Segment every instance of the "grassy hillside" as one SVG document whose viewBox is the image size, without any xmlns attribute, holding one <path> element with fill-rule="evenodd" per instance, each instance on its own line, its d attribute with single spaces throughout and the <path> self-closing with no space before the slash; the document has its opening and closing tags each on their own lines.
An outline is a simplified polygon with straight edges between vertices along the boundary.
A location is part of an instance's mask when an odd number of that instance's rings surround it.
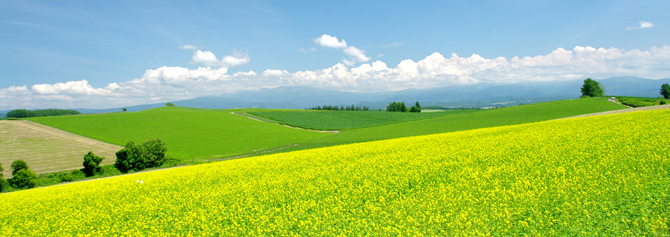
<svg viewBox="0 0 670 237">
<path fill-rule="evenodd" d="M 670 234 L 670 148 L 667 142 L 667 133 L 670 129 L 670 110 L 662 110 L 551 121 L 347 145 L 227 161 L 29 190 L 0 195 L 0 227 L 3 234 L 68 236 L 81 234 L 100 235 L 338 235 L 392 235 L 467 236 L 480 235 L 509 236 L 526 235 L 549 236 L 661 236 Z"/>
<path fill-rule="evenodd" d="M 304 110 L 266 110 L 264 111 L 249 111 L 250 114 L 267 118 L 292 126 L 310 129 L 321 130 L 339 130 L 368 127 L 432 118 L 443 116 L 450 114 L 458 114 L 471 112 L 476 110 L 447 111 L 443 113 L 394 113 L 383 111 L 326 111 Z"/>
<path fill-rule="evenodd" d="M 541 121 L 590 113 L 627 108 L 602 98 L 557 101 L 487 110 L 473 110 L 445 112 L 437 117 L 407 122 L 401 122 L 371 127 L 345 130 L 335 134 L 327 134 L 294 129 L 258 121 L 232 114 L 231 112 L 248 112 L 261 111 L 256 109 L 230 110 L 211 110 L 176 107 L 165 107 L 139 112 L 134 112 L 71 116 L 30 118 L 30 120 L 114 144 L 123 145 L 130 140 L 139 142 L 152 138 L 162 138 L 168 147 L 168 155 L 182 159 L 193 159 L 217 156 L 234 156 L 245 153 L 251 153 L 255 150 L 275 150 L 279 152 L 403 137 L 414 136 Z M 405 114 L 381 115 L 373 111 L 361 111 L 353 113 L 369 113 L 367 118 L 396 116 L 398 121 L 403 121 Z M 317 116 L 312 116 L 307 119 L 291 120 L 306 123 L 317 124 L 321 121 L 331 125 L 333 120 L 321 119 Z M 334 111 L 330 113 L 314 113 L 318 115 L 328 115 L 345 119 L 345 114 L 332 114 L 342 112 Z M 350 117 L 348 121 L 363 121 L 364 116 Z M 296 111 L 292 113 L 312 113 L 314 112 Z M 290 123 L 296 127 L 304 124 Z M 344 129 L 335 125 L 336 129 Z"/>
<path fill-rule="evenodd" d="M 401 137 L 425 135 L 430 134 L 467 130 L 490 127 L 519 124 L 542 121 L 598 112 L 623 109 L 628 107 L 607 101 L 605 98 L 588 98 L 582 99 L 556 101 L 507 107 L 487 110 L 472 110 L 461 113 L 448 114 L 436 118 L 357 129 L 346 130 L 334 136 L 325 136 L 288 149 L 295 150 L 369 141 L 388 139 Z"/>
<path fill-rule="evenodd" d="M 30 120 L 103 141 L 123 146 L 129 141 L 141 142 L 153 138 L 160 138 L 165 142 L 168 148 L 168 155 L 182 159 L 189 159 L 225 155 L 229 156 L 237 154 L 251 152 L 255 150 L 275 148 L 304 142 L 324 136 L 325 134 L 294 129 L 256 121 L 243 117 L 231 114 L 231 110 L 217 110 L 195 109 L 179 107 L 163 107 L 139 112 L 126 112 L 71 116 L 30 118 Z"/>
</svg>

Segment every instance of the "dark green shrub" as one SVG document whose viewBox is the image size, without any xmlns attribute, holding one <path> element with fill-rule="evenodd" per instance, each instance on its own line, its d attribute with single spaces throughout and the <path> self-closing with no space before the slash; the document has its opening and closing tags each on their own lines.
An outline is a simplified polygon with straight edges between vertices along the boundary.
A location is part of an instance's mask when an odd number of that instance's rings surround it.
<svg viewBox="0 0 670 237">
<path fill-rule="evenodd" d="M 158 139 L 151 139 L 138 146 L 131 141 L 126 144 L 125 148 L 116 152 L 117 159 L 116 160 L 115 165 L 118 170 L 125 173 L 131 170 L 139 171 L 148 168 L 160 166 L 165 162 L 166 158 L 165 154 L 167 150 L 165 143 Z"/>
<path fill-rule="evenodd" d="M 15 175 L 9 180 L 9 184 L 13 187 L 19 189 L 28 188 L 32 188 L 36 186 L 37 184 L 37 175 L 30 169 L 23 169 L 18 171 L 17 171 Z"/>
<path fill-rule="evenodd" d="M 4 191 L 4 187 L 6 182 L 4 179 L 2 171 L 4 171 L 4 170 L 1 163 L 0 164 L 0 191 L 1 193 L 3 189 Z"/>
<path fill-rule="evenodd" d="M 140 147 L 136 145 L 130 140 L 125 146 L 125 148 L 120 150 L 115 153 L 117 158 L 115 164 L 116 168 L 125 173 L 131 170 L 138 170 L 144 168 L 139 167 L 143 162 L 139 161 L 142 159 L 142 152 Z"/>
<path fill-rule="evenodd" d="M 75 180 L 75 176 L 71 174 L 67 173 L 63 173 L 65 174 L 60 174 L 58 178 L 59 178 L 60 182 L 71 182 Z"/>
<path fill-rule="evenodd" d="M 102 157 L 97 156 L 93 153 L 90 150 L 89 153 L 84 156 L 83 166 L 84 166 L 83 172 L 88 176 L 92 176 L 98 173 L 100 173 L 101 169 L 99 165 L 104 158 Z"/>
<path fill-rule="evenodd" d="M 660 105 L 663 105 L 667 103 L 666 101 L 662 100 L 660 101 Z"/>
<path fill-rule="evenodd" d="M 16 175 L 18 171 L 23 170 L 29 169 L 26 162 L 22 160 L 17 160 L 13 162 L 11 166 L 12 170 L 12 175 L 14 176 Z"/>
</svg>

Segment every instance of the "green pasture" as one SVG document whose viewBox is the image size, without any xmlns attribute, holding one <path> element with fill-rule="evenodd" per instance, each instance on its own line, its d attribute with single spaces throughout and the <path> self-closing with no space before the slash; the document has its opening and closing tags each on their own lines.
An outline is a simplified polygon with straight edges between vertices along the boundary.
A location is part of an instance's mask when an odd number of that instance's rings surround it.
<svg viewBox="0 0 670 237">
<path fill-rule="evenodd" d="M 265 110 L 261 111 L 249 111 L 248 113 L 254 115 L 267 118 L 287 125 L 309 129 L 322 130 L 339 130 L 359 128 L 406 122 L 411 121 L 433 118 L 458 113 L 467 113 L 473 110 L 450 111 L 443 113 L 409 113 L 378 111 L 341 111 L 295 110 Z"/>
<path fill-rule="evenodd" d="M 233 156 L 244 153 L 248 153 L 265 149 L 279 148 L 297 143 L 301 143 L 327 135 L 327 134 L 305 131 L 253 120 L 230 113 L 236 110 L 212 110 L 175 107 L 162 107 L 139 112 L 124 112 L 70 116 L 28 118 L 33 121 L 106 142 L 123 146 L 129 141 L 133 141 L 137 143 L 153 138 L 160 138 L 165 142 L 168 148 L 168 155 L 180 159 L 206 158 L 220 156 Z"/>
<path fill-rule="evenodd" d="M 372 111 L 321 111 L 238 109 L 234 110 L 212 110 L 175 107 L 164 107 L 138 112 L 119 112 L 115 113 L 71 116 L 30 118 L 30 120 L 78 134 L 114 144 L 123 145 L 129 141 L 141 142 L 153 138 L 161 138 L 168 146 L 168 155 L 182 160 L 233 157 L 242 155 L 272 153 L 395 138 L 518 124 L 548 120 L 584 114 L 627 108 L 624 106 L 610 102 L 603 98 L 587 98 L 531 104 L 486 110 L 459 110 L 440 113 L 413 114 Z M 242 116 L 231 114 L 231 112 L 241 113 L 260 114 L 276 119 L 285 118 L 281 123 L 299 127 L 316 127 L 343 131 L 339 133 L 323 133 L 290 128 L 271 123 L 258 121 Z M 366 124 L 372 127 L 352 128 L 358 123 Z M 286 115 L 292 115 L 298 117 L 289 119 Z M 338 119 L 346 122 L 337 123 Z"/>
</svg>

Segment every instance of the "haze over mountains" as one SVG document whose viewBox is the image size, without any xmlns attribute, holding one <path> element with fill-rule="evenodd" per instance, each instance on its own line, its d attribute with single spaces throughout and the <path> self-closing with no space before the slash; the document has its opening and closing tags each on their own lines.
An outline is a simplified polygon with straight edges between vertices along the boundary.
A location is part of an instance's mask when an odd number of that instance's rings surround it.
<svg viewBox="0 0 670 237">
<path fill-rule="evenodd" d="M 245 91 L 213 97 L 203 97 L 171 102 L 178 106 L 211 109 L 251 108 L 275 108 L 298 109 L 326 105 L 353 105 L 367 106 L 373 109 L 384 108 L 389 103 L 395 101 L 402 101 L 410 104 L 418 101 L 424 106 L 469 107 L 487 107 L 512 105 L 564 99 L 579 98 L 583 80 L 569 81 L 527 82 L 513 84 L 497 84 L 483 83 L 443 87 L 428 89 L 411 89 L 389 92 L 351 92 L 334 90 L 328 90 L 306 87 L 280 87 L 255 91 Z M 658 97 L 661 84 L 670 83 L 670 78 L 655 80 L 633 77 L 613 77 L 607 79 L 597 80 L 604 85 L 607 95 L 651 97 Z M 165 102 L 161 103 L 131 106 L 125 107 L 130 111 L 138 111 L 165 106 Z M 121 108 L 94 109 L 88 108 L 74 108 L 83 113 L 100 113 L 121 111 Z"/>
</svg>

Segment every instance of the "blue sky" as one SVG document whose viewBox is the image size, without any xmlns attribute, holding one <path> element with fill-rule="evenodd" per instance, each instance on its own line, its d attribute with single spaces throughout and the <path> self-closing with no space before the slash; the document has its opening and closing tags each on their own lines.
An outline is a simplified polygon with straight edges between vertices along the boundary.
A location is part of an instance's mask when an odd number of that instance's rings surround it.
<svg viewBox="0 0 670 237">
<path fill-rule="evenodd" d="M 203 1 L 195 3 L 184 1 L 2 1 L 0 5 L 0 109 L 60 107 L 108 107 L 167 101 L 259 88 L 300 85 L 359 91 L 395 90 L 483 82 L 511 83 L 532 80 L 572 80 L 584 77 L 637 76 L 657 79 L 670 77 L 670 30 L 670 1 L 427 1 L 423 2 L 351 1 Z"/>
</svg>

